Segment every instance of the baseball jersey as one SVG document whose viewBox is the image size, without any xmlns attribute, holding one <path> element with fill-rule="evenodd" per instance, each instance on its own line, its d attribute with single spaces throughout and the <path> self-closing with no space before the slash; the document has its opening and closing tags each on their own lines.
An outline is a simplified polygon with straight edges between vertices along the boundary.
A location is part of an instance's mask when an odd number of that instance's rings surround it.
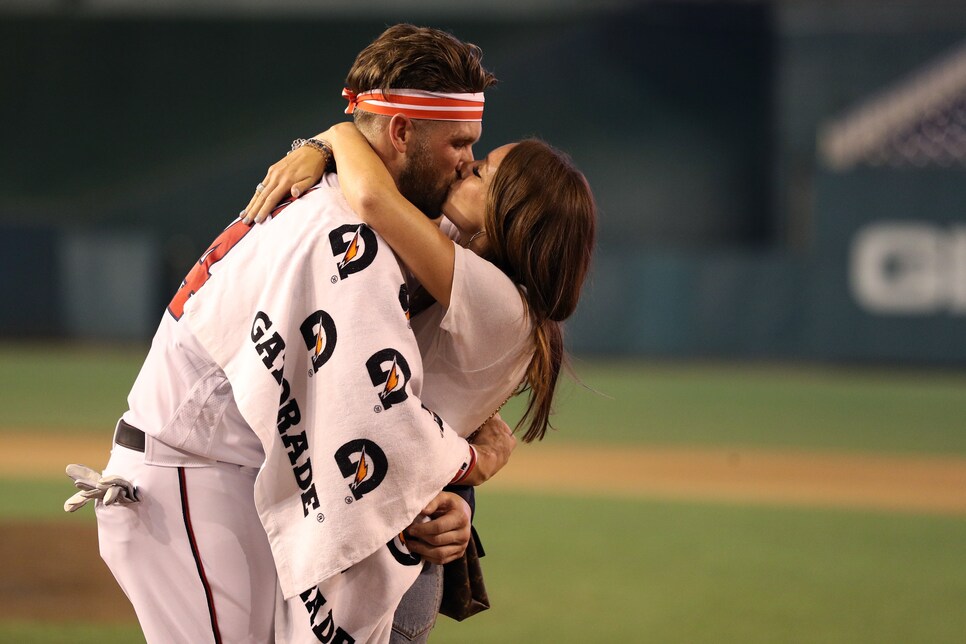
<svg viewBox="0 0 966 644">
<path fill-rule="evenodd" d="M 255 502 L 270 542 L 284 596 L 290 599 L 385 547 L 467 462 L 469 451 L 465 441 L 420 401 L 424 377 L 418 348 L 409 324 L 402 271 L 391 249 L 347 207 L 334 174 L 325 176 L 321 184 L 300 199 L 277 210 L 271 223 L 250 228 L 237 220 L 218 237 L 191 272 L 170 304 L 131 394 L 125 420 L 161 441 L 149 441 L 150 458 L 157 464 L 200 465 L 214 460 L 262 466 L 255 485 Z"/>
<path fill-rule="evenodd" d="M 231 386 L 225 374 L 191 332 L 189 320 L 178 320 L 167 312 L 160 323 L 145 361 L 128 396 L 129 409 L 122 416 L 127 423 L 144 431 L 149 437 L 146 443 L 145 462 L 152 465 L 194 467 L 203 466 L 217 461 L 258 468 L 265 458 L 261 443 L 242 416 L 234 400 Z"/>
</svg>

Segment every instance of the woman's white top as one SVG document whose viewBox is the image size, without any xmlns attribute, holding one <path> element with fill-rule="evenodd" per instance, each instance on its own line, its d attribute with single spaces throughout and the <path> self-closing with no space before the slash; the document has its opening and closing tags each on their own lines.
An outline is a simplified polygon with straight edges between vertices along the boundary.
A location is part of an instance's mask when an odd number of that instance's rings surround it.
<svg viewBox="0 0 966 644">
<path fill-rule="evenodd" d="M 462 437 L 468 436 L 490 417 L 523 380 L 533 352 L 532 327 L 520 290 L 500 269 L 463 247 L 456 245 L 453 286 L 448 310 L 437 303 L 412 319 L 412 325 L 423 360 L 424 382 L 421 398 L 424 404 L 435 411 Z M 440 229 L 452 238 L 458 234 L 452 224 L 444 219 Z"/>
</svg>

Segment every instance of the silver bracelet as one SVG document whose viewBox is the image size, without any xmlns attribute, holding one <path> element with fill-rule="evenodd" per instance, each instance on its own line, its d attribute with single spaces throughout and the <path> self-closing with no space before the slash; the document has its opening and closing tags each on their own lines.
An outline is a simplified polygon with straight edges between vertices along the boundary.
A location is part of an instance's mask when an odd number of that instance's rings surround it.
<svg viewBox="0 0 966 644">
<path fill-rule="evenodd" d="M 325 160 L 325 171 L 330 172 L 335 171 L 335 161 L 333 152 L 331 146 L 328 142 L 318 138 L 298 138 L 293 140 L 289 154 L 304 146 L 308 146 L 320 152 Z"/>
</svg>

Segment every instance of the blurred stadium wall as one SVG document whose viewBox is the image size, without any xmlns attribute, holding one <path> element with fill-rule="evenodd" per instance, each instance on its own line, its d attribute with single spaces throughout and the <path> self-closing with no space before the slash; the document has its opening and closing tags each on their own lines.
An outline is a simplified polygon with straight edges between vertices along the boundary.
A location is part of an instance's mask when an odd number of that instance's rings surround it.
<svg viewBox="0 0 966 644">
<path fill-rule="evenodd" d="M 335 2 L 228 0 L 0 0 L 0 124 L 0 266 L 3 270 L 0 336 L 143 340 L 151 336 L 160 310 L 196 256 L 246 202 L 254 185 L 294 137 L 307 136 L 342 117 L 341 81 L 355 54 L 387 25 L 402 20 L 442 27 L 484 47 L 486 63 L 503 81 L 488 97 L 486 128 L 477 154 L 510 140 L 536 134 L 570 153 L 592 182 L 601 210 L 599 251 L 584 301 L 569 328 L 571 349 L 584 354 L 887 361 L 958 364 L 966 363 L 966 343 L 959 341 L 966 311 L 966 49 L 966 5 L 934 1 L 594 2 L 493 0 L 470 7 L 441 2 Z"/>
</svg>

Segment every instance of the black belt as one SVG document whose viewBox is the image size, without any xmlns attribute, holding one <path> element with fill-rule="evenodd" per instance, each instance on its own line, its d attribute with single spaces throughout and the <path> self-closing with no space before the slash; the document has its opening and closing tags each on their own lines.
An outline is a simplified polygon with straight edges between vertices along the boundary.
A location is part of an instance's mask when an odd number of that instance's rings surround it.
<svg viewBox="0 0 966 644">
<path fill-rule="evenodd" d="M 144 432 L 130 425 L 123 420 L 119 420 L 114 437 L 114 442 L 118 445 L 143 453 L 145 450 L 145 436 Z"/>
</svg>

